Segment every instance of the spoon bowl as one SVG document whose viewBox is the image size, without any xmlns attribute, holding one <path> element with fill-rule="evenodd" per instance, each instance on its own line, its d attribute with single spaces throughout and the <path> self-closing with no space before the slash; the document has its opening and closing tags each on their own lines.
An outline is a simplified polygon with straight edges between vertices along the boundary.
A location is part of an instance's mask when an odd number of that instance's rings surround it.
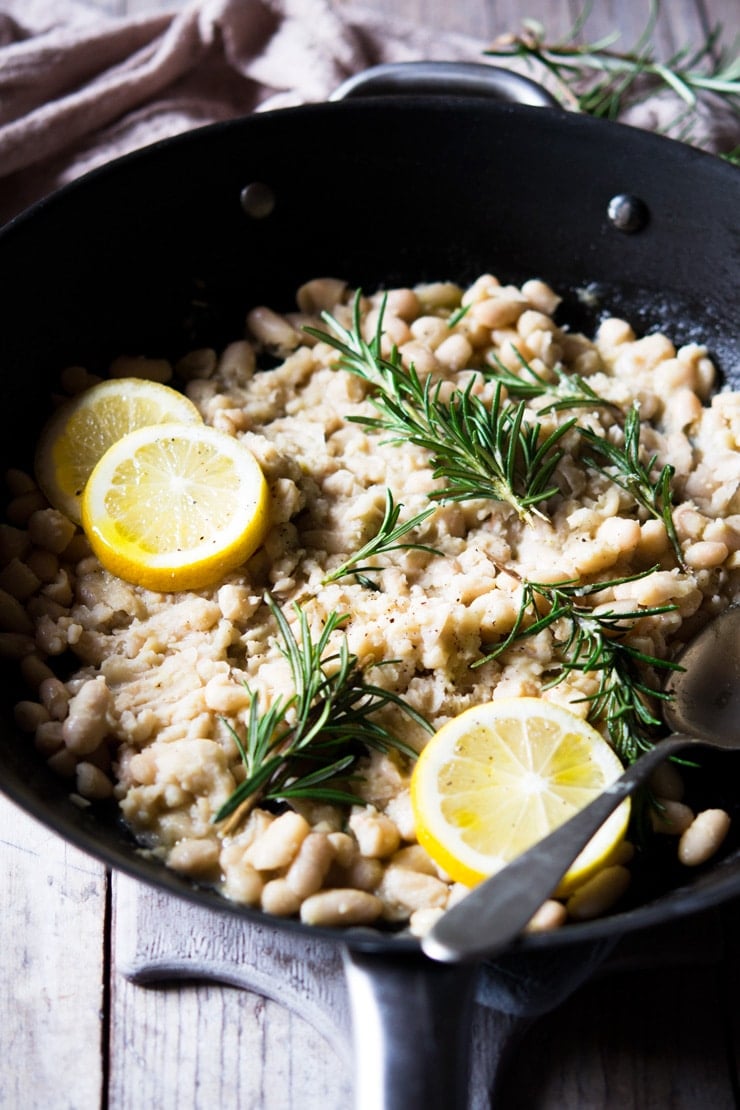
<svg viewBox="0 0 740 1110">
<path fill-rule="evenodd" d="M 492 958 L 510 947 L 600 826 L 619 804 L 647 779 L 661 762 L 685 749 L 697 745 L 724 750 L 740 750 L 740 604 L 729 606 L 699 633 L 678 657 L 682 669 L 673 671 L 665 689 L 671 698 L 665 703 L 664 720 L 673 733 L 642 754 L 605 791 L 575 815 L 479 886 L 442 916 L 421 942 L 425 954 L 438 961 L 450 963 Z"/>
</svg>

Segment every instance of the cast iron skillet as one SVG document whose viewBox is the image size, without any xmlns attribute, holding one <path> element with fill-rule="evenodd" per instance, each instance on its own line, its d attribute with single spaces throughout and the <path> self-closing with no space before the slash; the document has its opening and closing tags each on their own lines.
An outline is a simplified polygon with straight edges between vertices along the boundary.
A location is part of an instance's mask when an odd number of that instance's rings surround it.
<svg viewBox="0 0 740 1110">
<path fill-rule="evenodd" d="M 0 232 L 0 348 L 4 396 L 2 454 L 4 466 L 28 462 L 47 398 L 63 365 L 80 362 L 96 370 L 120 352 L 176 356 L 195 346 L 223 344 L 243 333 L 245 310 L 257 303 L 290 310 L 295 289 L 312 276 L 335 275 L 365 289 L 436 279 L 468 280 L 487 270 L 508 283 L 538 275 L 565 297 L 560 315 L 575 328 L 591 328 L 605 312 L 624 315 L 640 332 L 662 327 L 678 343 L 705 342 L 730 386 L 740 387 L 740 172 L 720 160 L 651 134 L 538 107 L 487 101 L 467 95 L 374 96 L 265 114 L 213 126 L 155 145 L 91 174 L 35 206 Z M 474 969 L 437 967 L 421 955 L 416 940 L 369 930 L 327 931 L 346 955 L 351 993 L 373 998 L 381 1025 L 377 1038 L 363 1032 L 366 1054 L 358 1061 L 358 1106 L 464 1106 L 468 1025 Z M 20 696 L 16 670 L 7 664 L 2 679 L 0 786 L 33 816 L 112 866 L 184 898 L 252 920 L 257 912 L 238 908 L 140 856 L 113 813 L 74 807 L 12 725 L 12 704 Z M 607 918 L 520 942 L 524 961 L 583 946 L 685 915 L 740 893 L 740 848 L 737 835 L 721 859 L 691 875 L 678 875 L 670 864 L 637 878 L 632 902 Z M 708 762 L 694 787 L 711 804 L 739 811 L 725 765 Z M 306 934 L 306 927 L 275 919 L 273 928 Z"/>
</svg>

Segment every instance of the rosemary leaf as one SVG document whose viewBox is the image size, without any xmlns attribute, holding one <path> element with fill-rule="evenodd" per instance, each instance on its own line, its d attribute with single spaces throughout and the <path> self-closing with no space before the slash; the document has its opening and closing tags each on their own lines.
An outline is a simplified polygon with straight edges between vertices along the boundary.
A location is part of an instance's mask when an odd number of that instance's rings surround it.
<svg viewBox="0 0 740 1110">
<path fill-rule="evenodd" d="M 677 51 L 665 62 L 657 58 L 652 40 L 660 8 L 660 0 L 652 0 L 644 30 L 633 47 L 623 53 L 613 48 L 620 35 L 615 33 L 593 42 L 579 42 L 594 3 L 585 5 L 568 35 L 562 41 L 548 42 L 544 26 L 533 21 L 525 21 L 520 35 L 503 35 L 486 53 L 492 56 L 520 59 L 549 75 L 556 94 L 565 107 L 602 118 L 618 119 L 627 107 L 655 90 L 670 89 L 680 100 L 672 126 L 681 125 L 683 141 L 691 142 L 699 131 L 702 95 L 709 93 L 721 99 L 732 114 L 740 117 L 740 62 L 736 43 L 725 49 L 720 43 L 721 27 L 712 27 L 696 50 L 686 46 Z"/>
</svg>

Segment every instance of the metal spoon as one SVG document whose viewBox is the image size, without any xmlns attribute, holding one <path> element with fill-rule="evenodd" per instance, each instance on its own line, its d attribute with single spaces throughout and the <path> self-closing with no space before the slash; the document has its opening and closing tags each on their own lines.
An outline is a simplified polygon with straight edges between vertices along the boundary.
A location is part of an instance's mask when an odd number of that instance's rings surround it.
<svg viewBox="0 0 740 1110">
<path fill-rule="evenodd" d="M 554 831 L 475 889 L 454 907 L 445 913 L 421 942 L 426 954 L 436 960 L 448 963 L 492 957 L 509 947 L 553 890 L 583 848 L 613 810 L 645 780 L 660 762 L 688 747 L 699 744 L 713 748 L 740 751 L 740 604 L 731 606 L 705 628 L 681 654 L 682 671 L 673 672 L 666 688 L 674 697 L 665 706 L 664 719 L 674 733 L 643 754 L 595 800 Z"/>
</svg>

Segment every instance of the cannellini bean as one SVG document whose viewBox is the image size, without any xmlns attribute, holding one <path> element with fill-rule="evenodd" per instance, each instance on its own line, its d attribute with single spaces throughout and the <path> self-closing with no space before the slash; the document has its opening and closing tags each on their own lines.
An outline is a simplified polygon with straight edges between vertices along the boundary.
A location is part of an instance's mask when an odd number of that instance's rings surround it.
<svg viewBox="0 0 740 1110">
<path fill-rule="evenodd" d="M 680 836 L 692 823 L 694 819 L 694 813 L 688 806 L 679 801 L 661 798 L 656 798 L 657 805 L 650 809 L 650 819 L 653 830 L 659 834 Z"/>
<path fill-rule="evenodd" d="M 54 677 L 54 673 L 42 657 L 35 653 L 31 653 L 22 660 L 20 667 L 21 673 L 28 686 L 33 689 L 38 690 L 42 682 L 48 678 Z"/>
<path fill-rule="evenodd" d="M 686 866 L 697 866 L 705 862 L 717 852 L 724 840 L 729 830 L 731 822 L 730 816 L 723 809 L 707 809 L 697 814 L 693 822 L 685 829 L 680 838 L 678 848 L 678 859 Z"/>
<path fill-rule="evenodd" d="M 403 920 L 414 910 L 427 907 L 446 907 L 449 895 L 449 886 L 437 877 L 403 867 L 392 865 L 386 869 L 377 892 L 384 902 L 384 916 L 391 920 Z"/>
<path fill-rule="evenodd" d="M 11 497 L 19 496 L 37 489 L 36 483 L 31 475 L 19 468 L 9 468 L 5 474 L 5 482 L 8 492 Z"/>
<path fill-rule="evenodd" d="M 108 733 L 107 713 L 111 700 L 111 694 L 105 678 L 98 675 L 95 679 L 87 681 L 70 701 L 68 715 L 63 724 L 63 736 L 66 747 L 77 755 L 88 755 L 96 749 Z"/>
<path fill-rule="evenodd" d="M 567 901 L 567 912 L 569 917 L 575 920 L 589 920 L 602 915 L 612 908 L 628 889 L 631 877 L 628 869 L 620 864 L 604 868 L 575 891 Z"/>
<path fill-rule="evenodd" d="M 316 278 L 305 283 L 297 289 L 296 302 L 300 310 L 305 313 L 318 313 L 332 309 L 342 300 L 347 286 L 344 280 L 333 278 Z"/>
<path fill-rule="evenodd" d="M 652 772 L 649 781 L 650 788 L 657 797 L 678 802 L 682 800 L 684 793 L 684 783 L 682 775 L 676 766 L 669 761 L 665 761 Z"/>
<path fill-rule="evenodd" d="M 349 818 L 349 827 L 357 839 L 360 851 L 363 856 L 371 858 L 385 858 L 393 854 L 398 848 L 400 844 L 400 834 L 392 820 L 372 807 L 365 809 L 355 809 Z"/>
<path fill-rule="evenodd" d="M 312 832 L 304 839 L 285 877 L 289 886 L 302 900 L 320 890 L 334 857 L 334 851 L 328 835 L 318 832 Z"/>
<path fill-rule="evenodd" d="M 383 866 L 378 859 L 370 858 L 357 854 L 352 860 L 349 865 L 341 869 L 339 880 L 343 885 L 366 891 L 373 891 L 377 888 L 383 877 Z"/>
<path fill-rule="evenodd" d="M 28 564 L 15 556 L 0 572 L 0 587 L 21 602 L 31 596 L 41 585 L 41 581 Z"/>
<path fill-rule="evenodd" d="M 410 330 L 412 338 L 433 350 L 452 334 L 447 322 L 438 316 L 431 315 L 429 316 L 420 316 L 411 323 Z"/>
<path fill-rule="evenodd" d="M 534 932 L 543 932 L 558 928 L 567 921 L 568 913 L 565 904 L 555 899 L 547 899 L 531 918 L 526 927 L 527 931 Z"/>
<path fill-rule="evenodd" d="M 443 340 L 435 350 L 435 357 L 443 364 L 453 370 L 459 370 L 465 367 L 470 361 L 473 351 L 472 345 L 464 335 L 458 334 L 452 334 Z"/>
<path fill-rule="evenodd" d="M 57 677 L 52 677 L 43 680 L 39 688 L 39 695 L 41 702 L 48 712 L 50 717 L 56 720 L 63 721 L 68 713 L 70 697 L 66 687 Z"/>
<path fill-rule="evenodd" d="M 615 548 L 622 553 L 631 552 L 638 546 L 641 540 L 641 530 L 639 522 L 615 516 L 607 518 L 598 528 L 597 537 L 599 541 Z"/>
<path fill-rule="evenodd" d="M 26 530 L 6 523 L 0 523 L 0 563 L 5 564 L 15 558 L 24 559 L 27 554 L 30 544 Z"/>
<path fill-rule="evenodd" d="M 201 348 L 190 351 L 177 361 L 175 368 L 178 377 L 184 381 L 188 381 L 196 379 L 208 379 L 212 377 L 216 369 L 217 363 L 217 354 L 213 348 Z"/>
<path fill-rule="evenodd" d="M 44 510 L 47 505 L 46 499 L 39 489 L 34 489 L 12 498 L 7 505 L 5 516 L 9 524 L 21 528 L 25 528 L 33 514 L 38 511 Z"/>
<path fill-rule="evenodd" d="M 0 628 L 7 632 L 25 635 L 30 635 L 33 630 L 33 625 L 25 609 L 18 599 L 0 588 Z"/>
<path fill-rule="evenodd" d="M 349 866 L 357 856 L 357 845 L 354 839 L 346 833 L 342 832 L 329 832 L 328 837 L 331 844 L 334 857 L 336 862 L 340 867 L 345 868 Z"/>
<path fill-rule="evenodd" d="M 233 682 L 228 675 L 216 675 L 207 682 L 204 691 L 205 704 L 211 710 L 220 714 L 233 715 L 248 706 L 251 700 L 250 695 L 245 686 Z"/>
<path fill-rule="evenodd" d="M 193 877 L 200 877 L 205 876 L 212 872 L 219 862 L 220 846 L 216 839 L 203 839 L 187 837 L 177 842 L 171 850 L 167 858 L 167 865 L 174 870 Z M 87 797 L 83 792 L 80 788 L 80 793 Z"/>
<path fill-rule="evenodd" d="M 17 702 L 14 708 L 14 719 L 18 727 L 24 732 L 35 733 L 38 727 L 51 719 L 47 708 L 40 703 L 28 700 Z"/>
<path fill-rule="evenodd" d="M 411 803 L 410 793 L 408 789 L 404 789 L 390 799 L 386 807 L 386 814 L 394 823 L 404 841 L 411 842 L 416 840 L 416 833 L 415 820 Z"/>
<path fill-rule="evenodd" d="M 73 537 L 76 529 L 74 524 L 66 515 L 55 509 L 48 508 L 38 510 L 32 513 L 28 522 L 29 538 L 33 544 L 57 555 L 63 552 Z"/>
<path fill-rule="evenodd" d="M 402 345 L 399 349 L 403 364 L 407 367 L 413 364 L 420 377 L 424 378 L 439 372 L 439 364 L 433 352 L 429 350 L 427 346 L 421 342 L 413 340 Z"/>
<path fill-rule="evenodd" d="M 421 845 L 411 844 L 401 848 L 391 857 L 391 865 L 401 867 L 436 877 L 440 877 L 437 866 Z"/>
<path fill-rule="evenodd" d="M 264 886 L 263 879 L 255 869 L 243 859 L 244 849 L 235 845 L 229 845 L 221 851 L 220 863 L 224 876 L 223 891 L 226 897 L 241 904 L 256 905 L 260 903 L 262 892 Z"/>
<path fill-rule="evenodd" d="M 692 544 L 684 551 L 684 559 L 687 565 L 695 569 L 701 569 L 710 568 L 721 565 L 727 559 L 729 552 L 727 545 L 722 542 L 704 540 Z"/>
<path fill-rule="evenodd" d="M 475 303 L 470 310 L 471 317 L 477 322 L 491 329 L 506 327 L 516 323 L 521 315 L 528 307 L 527 300 L 517 290 L 507 289 L 501 289 L 493 296 Z"/>
<path fill-rule="evenodd" d="M 561 297 L 556 294 L 550 286 L 540 279 L 530 279 L 521 286 L 521 292 L 526 299 L 533 308 L 547 315 L 553 314 L 561 301 Z"/>
<path fill-rule="evenodd" d="M 303 923 L 316 926 L 338 926 L 370 924 L 379 918 L 384 906 L 380 898 L 368 892 L 352 889 L 334 889 L 316 893 L 305 900 L 300 908 L 300 916 Z"/>
<path fill-rule="evenodd" d="M 445 911 L 442 907 L 425 907 L 413 911 L 409 919 L 409 930 L 413 936 L 422 937 L 426 935 L 436 923 Z"/>
<path fill-rule="evenodd" d="M 48 756 L 57 752 L 63 747 L 62 724 L 60 721 L 49 720 L 44 722 L 40 722 L 35 731 L 34 740 L 34 745 L 36 749 L 44 755 Z"/>
<path fill-rule="evenodd" d="M 93 800 L 105 799 L 113 795 L 113 784 L 110 779 L 101 769 L 91 762 L 83 761 L 76 766 L 76 790 L 82 797 Z"/>
<path fill-rule="evenodd" d="M 261 894 L 261 908 L 266 912 L 278 916 L 291 916 L 299 911 L 301 904 L 301 896 L 292 889 L 285 878 L 276 878 L 266 883 Z"/>
<path fill-rule="evenodd" d="M 252 335 L 260 342 L 269 348 L 284 352 L 288 352 L 298 346 L 300 336 L 286 319 L 267 307 L 259 306 L 251 310 L 247 316 L 247 326 Z"/>
<path fill-rule="evenodd" d="M 388 291 L 387 298 L 388 311 L 409 323 L 419 315 L 420 309 L 419 298 L 414 290 L 407 288 L 400 288 Z"/>
<path fill-rule="evenodd" d="M 307 820 L 299 814 L 292 811 L 286 811 L 274 820 L 248 850 L 248 861 L 259 871 L 273 871 L 289 866 L 297 854 L 302 843 L 311 830 Z"/>
<path fill-rule="evenodd" d="M 73 753 L 63 747 L 52 754 L 47 760 L 47 764 L 53 772 L 63 778 L 75 778 L 77 761 Z"/>
</svg>

